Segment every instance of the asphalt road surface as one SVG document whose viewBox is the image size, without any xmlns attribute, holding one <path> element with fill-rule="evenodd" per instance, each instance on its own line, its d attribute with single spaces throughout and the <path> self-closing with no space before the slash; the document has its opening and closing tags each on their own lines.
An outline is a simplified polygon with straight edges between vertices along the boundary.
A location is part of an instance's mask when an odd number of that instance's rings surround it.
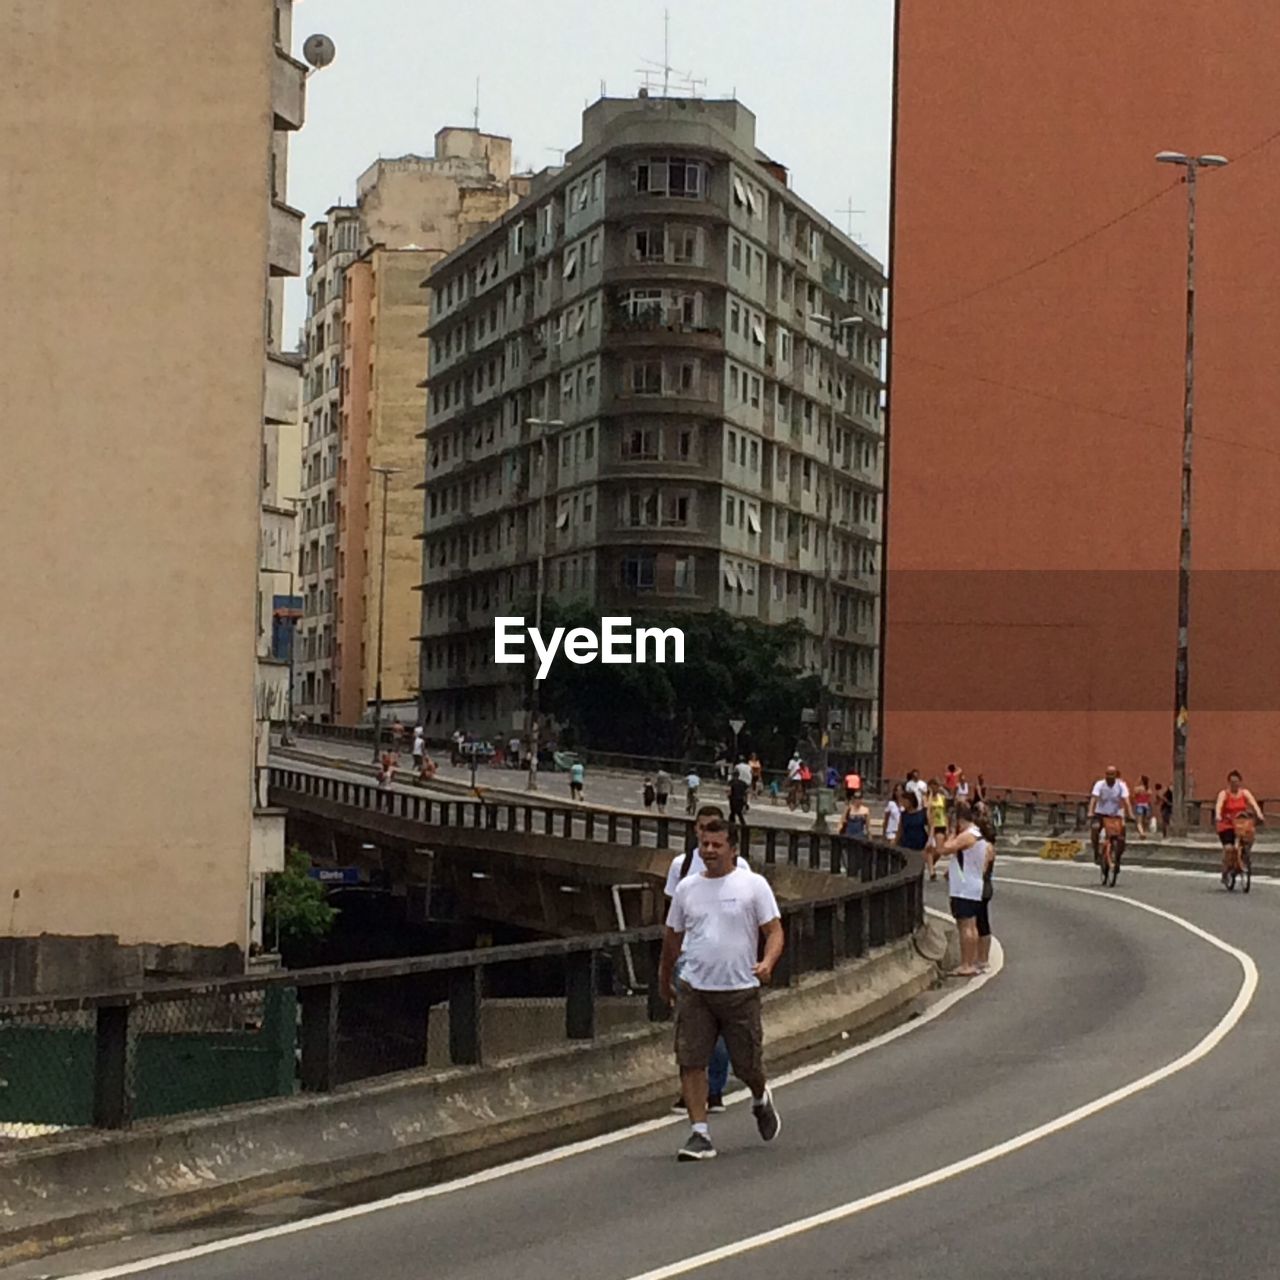
<svg viewBox="0 0 1280 1280">
<path fill-rule="evenodd" d="M 1261 882 L 1248 897 L 1226 894 L 1210 874 L 1126 871 L 1117 890 L 1096 891 L 1091 867 L 1003 863 L 992 914 L 1004 964 L 983 983 L 963 985 L 893 1037 L 809 1069 L 776 1091 L 785 1127 L 774 1144 L 761 1144 L 744 1102 L 711 1121 L 721 1157 L 706 1164 L 677 1164 L 674 1153 L 685 1133 L 677 1117 L 537 1158 L 505 1172 L 403 1194 L 400 1203 L 375 1207 L 380 1191 L 272 1206 L 225 1221 L 10 1268 L 13 1277 L 147 1275 L 172 1280 L 229 1280 L 252 1276 L 397 1280 L 656 1280 L 677 1275 L 750 1280 L 861 1276 L 892 1280 L 929 1276 L 1004 1278 L 1255 1278 L 1280 1276 L 1280 1184 L 1274 1176 L 1280 1121 L 1274 1098 L 1280 959 L 1279 886 Z M 941 882 L 930 886 L 931 906 L 944 907 Z"/>
</svg>

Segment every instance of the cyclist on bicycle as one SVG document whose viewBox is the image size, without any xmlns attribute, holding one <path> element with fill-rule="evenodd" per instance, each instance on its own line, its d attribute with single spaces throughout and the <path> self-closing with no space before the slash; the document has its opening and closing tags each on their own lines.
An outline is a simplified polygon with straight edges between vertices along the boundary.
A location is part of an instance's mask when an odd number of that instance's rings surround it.
<svg viewBox="0 0 1280 1280">
<path fill-rule="evenodd" d="M 1216 828 L 1223 850 L 1222 883 L 1227 884 L 1233 870 L 1240 870 L 1252 846 L 1256 830 L 1256 822 L 1265 820 L 1260 805 L 1250 791 L 1243 787 L 1242 776 L 1239 771 L 1233 770 L 1228 774 L 1228 787 L 1220 791 L 1216 799 L 1214 811 Z"/>
<path fill-rule="evenodd" d="M 1105 823 L 1107 827 L 1113 855 L 1117 863 L 1124 850 L 1125 837 L 1124 816 L 1136 822 L 1128 786 L 1120 777 L 1116 766 L 1110 764 L 1106 769 L 1104 778 L 1097 781 L 1091 791 L 1088 812 L 1090 822 L 1092 850 L 1095 862 L 1100 861 L 1100 838 Z"/>
</svg>

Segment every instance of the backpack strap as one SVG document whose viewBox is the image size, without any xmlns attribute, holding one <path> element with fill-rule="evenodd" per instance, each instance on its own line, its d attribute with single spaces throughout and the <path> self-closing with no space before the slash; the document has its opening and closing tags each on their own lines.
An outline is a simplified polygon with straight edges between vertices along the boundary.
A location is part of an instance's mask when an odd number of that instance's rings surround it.
<svg viewBox="0 0 1280 1280">
<path fill-rule="evenodd" d="M 695 850 L 694 848 L 690 848 L 685 855 L 681 866 L 679 880 L 683 880 L 686 877 L 690 870 Z"/>
</svg>

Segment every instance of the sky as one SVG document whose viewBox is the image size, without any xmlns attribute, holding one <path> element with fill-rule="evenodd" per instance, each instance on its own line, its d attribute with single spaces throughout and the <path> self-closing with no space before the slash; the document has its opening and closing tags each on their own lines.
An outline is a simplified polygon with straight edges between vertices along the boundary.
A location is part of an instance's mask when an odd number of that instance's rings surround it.
<svg viewBox="0 0 1280 1280">
<path fill-rule="evenodd" d="M 351 203 L 358 175 L 378 157 L 430 152 L 438 127 L 472 124 L 478 76 L 481 129 L 511 137 L 518 168 L 540 169 L 560 162 L 560 151 L 578 143 L 582 108 L 600 96 L 602 82 L 610 96 L 633 96 L 642 84 L 641 68 L 663 61 L 665 11 L 670 13 L 670 65 L 699 79 L 699 97 L 738 97 L 757 117 L 757 145 L 791 170 L 791 185 L 801 197 L 859 240 L 882 262 L 887 260 L 892 63 L 893 0 L 466 0 L 294 0 L 294 56 L 308 35 L 321 31 L 336 42 L 336 60 L 308 80 L 306 127 L 291 139 L 288 200 L 312 221 L 334 203 Z M 304 320 L 305 292 L 301 281 L 290 281 L 286 300 L 285 339 L 290 341 Z"/>
</svg>

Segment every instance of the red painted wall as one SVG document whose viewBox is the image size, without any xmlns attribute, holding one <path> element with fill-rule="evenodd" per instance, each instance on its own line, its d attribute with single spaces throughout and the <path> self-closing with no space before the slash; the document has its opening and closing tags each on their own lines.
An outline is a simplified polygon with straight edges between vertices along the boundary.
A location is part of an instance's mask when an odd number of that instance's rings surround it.
<svg viewBox="0 0 1280 1280">
<path fill-rule="evenodd" d="M 1167 783 L 1170 774 L 1185 304 L 1186 193 L 1178 170 L 1153 162 L 1158 149 L 1225 153 L 1233 164 L 1201 176 L 1198 206 L 1198 313 L 1190 750 L 1195 795 L 1211 791 L 1228 768 L 1240 767 L 1258 794 L 1280 796 L 1280 146 L 1280 46 L 1274 0 L 1074 0 L 1068 5 L 1025 4 L 1025 0 L 900 0 L 892 273 L 885 768 L 936 770 L 952 759 L 998 785 L 1082 791 L 1108 761 Z"/>
</svg>

